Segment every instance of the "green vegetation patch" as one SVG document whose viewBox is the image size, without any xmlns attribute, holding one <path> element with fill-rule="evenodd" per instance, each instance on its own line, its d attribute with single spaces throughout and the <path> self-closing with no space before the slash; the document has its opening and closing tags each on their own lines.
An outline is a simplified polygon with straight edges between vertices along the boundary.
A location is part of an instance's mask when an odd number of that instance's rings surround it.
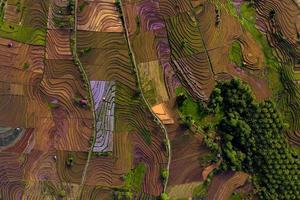
<svg viewBox="0 0 300 200">
<path fill-rule="evenodd" d="M 287 130 L 288 126 L 283 120 L 274 103 L 270 99 L 260 103 L 256 103 L 249 87 L 244 83 L 236 79 L 232 79 L 234 80 L 221 82 L 217 85 L 211 96 L 209 107 L 212 111 L 217 112 L 223 111 L 224 117 L 218 125 L 218 132 L 221 137 L 221 148 L 223 160 L 222 165 L 222 170 L 242 170 L 253 175 L 253 182 L 259 197 L 265 200 L 288 199 L 296 199 L 300 194 L 299 188 L 300 184 L 299 170 L 300 162 L 299 156 L 289 145 L 283 133 Z"/>
<path fill-rule="evenodd" d="M 125 175 L 124 179 L 125 179 L 124 183 L 124 187 L 126 190 L 138 192 L 142 189 L 141 188 L 146 171 L 146 167 L 144 163 L 140 163 L 131 171 L 126 175 Z"/>
<path fill-rule="evenodd" d="M 30 66 L 27 62 L 23 64 L 22 68 L 25 70 L 27 70 Z"/>
<path fill-rule="evenodd" d="M 183 87 L 178 87 L 175 92 L 176 92 L 177 99 L 176 99 L 180 117 L 184 126 L 187 126 L 187 128 L 193 129 L 204 132 L 214 131 L 216 126 L 218 123 L 222 118 L 222 112 L 214 113 L 210 113 L 209 109 L 201 102 L 199 102 L 195 101 Z"/>
<path fill-rule="evenodd" d="M 230 197 L 229 200 L 243 200 L 244 199 L 242 194 L 238 192 L 234 192 Z"/>
<path fill-rule="evenodd" d="M 201 183 L 196 187 L 195 187 L 192 194 L 193 198 L 199 199 L 206 198 L 208 194 L 207 188 L 207 184 L 203 183 Z"/>
<path fill-rule="evenodd" d="M 239 41 L 234 41 L 232 44 L 232 45 L 229 52 L 229 59 L 238 66 L 241 67 L 243 67 L 243 58 L 242 49 L 240 44 Z"/>
<path fill-rule="evenodd" d="M 185 116 L 190 116 L 193 120 L 198 121 L 204 117 L 205 115 L 205 111 L 203 108 L 203 107 L 200 102 L 198 102 L 194 101 L 194 100 L 183 87 L 178 87 L 175 91 L 178 98 L 177 97 L 177 102 L 179 107 L 179 111 Z"/>
<path fill-rule="evenodd" d="M 46 42 L 45 43 L 46 35 L 46 30 L 40 28 L 36 28 L 28 27 L 12 24 L 6 23 L 7 22 L 4 22 L 0 23 L 0 37 L 10 39 L 28 44 L 37 45 L 41 45 L 45 46 Z"/>
</svg>

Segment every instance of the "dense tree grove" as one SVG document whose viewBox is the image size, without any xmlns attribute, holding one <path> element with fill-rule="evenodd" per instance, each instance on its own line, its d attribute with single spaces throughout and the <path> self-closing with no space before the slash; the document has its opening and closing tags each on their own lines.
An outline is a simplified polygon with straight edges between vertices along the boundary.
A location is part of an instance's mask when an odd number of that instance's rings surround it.
<svg viewBox="0 0 300 200">
<path fill-rule="evenodd" d="M 261 103 L 255 103 L 250 88 L 245 84 L 239 80 L 233 79 L 234 80 L 218 83 L 211 96 L 208 107 L 212 113 L 223 113 L 224 117 L 218 125 L 218 131 L 221 137 L 221 142 L 222 156 L 224 160 L 222 167 L 225 170 L 229 169 L 234 170 L 243 170 L 253 175 L 253 181 L 260 199 L 272 200 L 281 199 L 300 199 L 300 162 L 299 157 L 295 151 L 289 146 L 283 134 L 288 127 L 283 121 L 273 102 L 268 100 Z"/>
</svg>

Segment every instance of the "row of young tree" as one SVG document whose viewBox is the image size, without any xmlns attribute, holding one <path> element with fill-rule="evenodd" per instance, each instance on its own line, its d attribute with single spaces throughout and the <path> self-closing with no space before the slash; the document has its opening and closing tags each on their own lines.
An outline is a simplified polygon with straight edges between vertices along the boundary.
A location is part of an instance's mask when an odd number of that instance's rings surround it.
<svg viewBox="0 0 300 200">
<path fill-rule="evenodd" d="M 221 138 L 221 149 L 224 160 L 222 167 L 225 170 L 229 169 L 234 170 L 243 170 L 253 175 L 253 181 L 256 187 L 258 196 L 262 199 L 270 200 L 283 199 L 299 199 L 300 195 L 300 162 L 299 157 L 295 151 L 289 146 L 283 134 L 288 127 L 283 121 L 273 102 L 268 100 L 261 103 L 255 103 L 249 86 L 237 79 L 233 79 L 229 81 L 218 83 L 211 96 L 208 107 L 211 112 L 216 113 L 222 112 L 224 117 L 219 123 L 217 128 Z"/>
</svg>

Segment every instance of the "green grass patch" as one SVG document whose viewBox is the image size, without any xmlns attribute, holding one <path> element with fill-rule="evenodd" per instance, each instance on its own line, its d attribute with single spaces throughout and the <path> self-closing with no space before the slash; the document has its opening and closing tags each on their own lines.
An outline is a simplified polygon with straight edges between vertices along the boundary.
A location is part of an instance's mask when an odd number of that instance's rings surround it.
<svg viewBox="0 0 300 200">
<path fill-rule="evenodd" d="M 211 164 L 211 163 L 216 157 L 216 155 L 212 153 L 208 153 L 208 154 L 201 156 L 198 158 L 199 164 L 202 166 L 206 166 L 210 164 Z"/>
<path fill-rule="evenodd" d="M 195 188 L 194 189 L 192 194 L 193 196 L 193 198 L 198 198 L 196 199 L 205 198 L 208 194 L 207 188 L 206 184 L 204 184 L 203 182 L 201 183 Z"/>
<path fill-rule="evenodd" d="M 243 200 L 244 199 L 242 194 L 237 192 L 235 192 L 230 196 L 229 200 Z"/>
<path fill-rule="evenodd" d="M 240 44 L 239 41 L 234 41 L 232 44 L 232 45 L 229 52 L 229 59 L 238 66 L 241 67 L 243 67 L 243 60 L 242 49 Z"/>
<path fill-rule="evenodd" d="M 197 126 L 198 131 L 202 131 L 206 132 L 215 130 L 216 125 L 219 123 L 223 116 L 223 112 L 219 112 L 214 114 L 209 113 L 208 109 L 204 106 L 202 102 L 199 102 L 195 101 L 183 87 L 178 87 L 175 92 L 177 97 L 177 101 L 179 100 L 181 102 L 177 102 L 178 107 L 179 111 L 179 114 L 183 123 L 188 125 L 189 129 L 193 124 L 196 128 Z M 183 97 L 183 98 L 184 99 L 180 100 L 179 99 Z"/>
<path fill-rule="evenodd" d="M 203 107 L 200 103 L 193 100 L 193 99 L 183 87 L 178 87 L 175 92 L 177 96 L 182 95 L 182 94 L 186 96 L 186 98 L 183 102 L 181 106 L 179 107 L 179 111 L 185 116 L 191 116 L 193 120 L 198 121 L 202 119 L 205 115 L 205 113 Z"/>
<path fill-rule="evenodd" d="M 125 181 L 124 182 L 124 189 L 129 191 L 140 192 L 143 181 L 146 171 L 146 167 L 144 163 L 140 163 L 124 177 Z"/>
<path fill-rule="evenodd" d="M 20 42 L 28 44 L 45 46 L 46 42 L 46 30 L 41 28 L 35 28 L 22 26 L 5 22 L 1 22 L 0 25 L 0 37 L 6 38 L 7 39 L 11 39 Z"/>
</svg>

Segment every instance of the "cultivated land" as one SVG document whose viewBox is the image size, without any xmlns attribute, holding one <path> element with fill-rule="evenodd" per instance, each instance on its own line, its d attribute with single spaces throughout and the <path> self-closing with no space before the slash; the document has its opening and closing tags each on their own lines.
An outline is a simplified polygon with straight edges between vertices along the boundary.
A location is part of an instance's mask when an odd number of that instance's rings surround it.
<svg viewBox="0 0 300 200">
<path fill-rule="evenodd" d="M 169 200 L 198 199 L 221 200 L 246 199 L 279 200 L 299 199 L 300 193 L 299 161 L 300 135 L 300 10 L 298 0 L 259 0 L 255 1 L 227 0 L 0 0 L 0 199 L 14 200 L 25 199 L 109 200 L 114 199 L 124 200 L 153 199 Z"/>
</svg>

